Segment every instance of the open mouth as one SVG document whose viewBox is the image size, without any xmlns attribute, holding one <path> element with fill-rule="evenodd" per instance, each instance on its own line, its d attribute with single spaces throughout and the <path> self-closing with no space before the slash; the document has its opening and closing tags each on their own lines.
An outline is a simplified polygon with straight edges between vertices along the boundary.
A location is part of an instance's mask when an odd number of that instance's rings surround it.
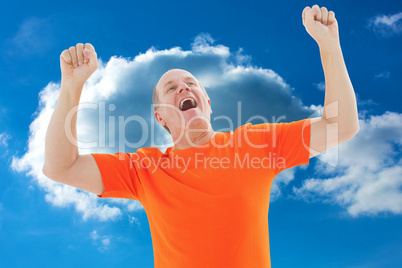
<svg viewBox="0 0 402 268">
<path fill-rule="evenodd" d="M 180 103 L 179 107 L 181 111 L 185 111 L 190 109 L 198 107 L 197 106 L 197 104 L 195 100 L 191 98 L 187 98 L 183 99 Z"/>
</svg>

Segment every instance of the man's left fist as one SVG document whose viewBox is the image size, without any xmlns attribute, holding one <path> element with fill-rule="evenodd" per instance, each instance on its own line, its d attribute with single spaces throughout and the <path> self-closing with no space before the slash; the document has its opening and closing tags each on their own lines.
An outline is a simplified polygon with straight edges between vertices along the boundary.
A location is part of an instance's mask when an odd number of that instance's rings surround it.
<svg viewBox="0 0 402 268">
<path fill-rule="evenodd" d="M 308 6 L 304 8 L 302 15 L 303 24 L 306 30 L 312 37 L 317 43 L 321 47 L 325 47 L 329 46 L 340 45 L 339 41 L 338 24 L 333 11 L 329 11 L 324 7 L 319 8 L 319 5 L 315 5 L 311 8 Z"/>
</svg>

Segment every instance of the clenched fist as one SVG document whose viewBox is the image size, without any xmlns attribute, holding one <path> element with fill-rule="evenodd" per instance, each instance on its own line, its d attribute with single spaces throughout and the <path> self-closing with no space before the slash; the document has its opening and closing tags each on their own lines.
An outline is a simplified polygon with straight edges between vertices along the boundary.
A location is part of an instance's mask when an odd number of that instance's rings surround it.
<svg viewBox="0 0 402 268">
<path fill-rule="evenodd" d="M 333 11 L 328 12 L 327 8 L 323 7 L 319 8 L 319 5 L 315 5 L 311 8 L 307 6 L 305 7 L 302 13 L 302 20 L 306 30 L 310 35 L 317 43 L 320 47 L 324 47 L 336 45 L 340 45 L 339 42 L 338 24 Z"/>
<path fill-rule="evenodd" d="M 98 68 L 97 55 L 93 46 L 89 43 L 84 44 L 78 43 L 77 45 L 63 51 L 60 56 L 60 63 L 62 75 L 62 81 L 65 83 L 69 83 L 80 86 L 83 86 L 88 79 Z"/>
</svg>

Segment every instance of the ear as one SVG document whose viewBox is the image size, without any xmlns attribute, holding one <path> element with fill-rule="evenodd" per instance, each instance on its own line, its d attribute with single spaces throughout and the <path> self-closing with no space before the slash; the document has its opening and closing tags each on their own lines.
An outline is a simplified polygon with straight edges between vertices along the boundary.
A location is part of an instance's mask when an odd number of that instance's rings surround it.
<svg viewBox="0 0 402 268">
<path fill-rule="evenodd" d="M 212 114 L 212 110 L 209 98 L 208 100 L 208 103 L 210 107 L 210 114 Z"/>
<path fill-rule="evenodd" d="M 158 122 L 162 127 L 166 126 L 166 123 L 161 116 L 160 112 L 157 110 L 154 112 L 155 117 Z"/>
</svg>

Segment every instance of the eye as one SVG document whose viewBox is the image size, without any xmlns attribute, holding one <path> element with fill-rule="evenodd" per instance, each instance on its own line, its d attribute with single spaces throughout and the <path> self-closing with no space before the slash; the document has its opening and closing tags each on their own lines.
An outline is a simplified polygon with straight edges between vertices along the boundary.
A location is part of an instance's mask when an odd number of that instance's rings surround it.
<svg viewBox="0 0 402 268">
<path fill-rule="evenodd" d="M 190 82 L 189 81 L 188 85 L 194 85 L 194 83 Z"/>
</svg>

